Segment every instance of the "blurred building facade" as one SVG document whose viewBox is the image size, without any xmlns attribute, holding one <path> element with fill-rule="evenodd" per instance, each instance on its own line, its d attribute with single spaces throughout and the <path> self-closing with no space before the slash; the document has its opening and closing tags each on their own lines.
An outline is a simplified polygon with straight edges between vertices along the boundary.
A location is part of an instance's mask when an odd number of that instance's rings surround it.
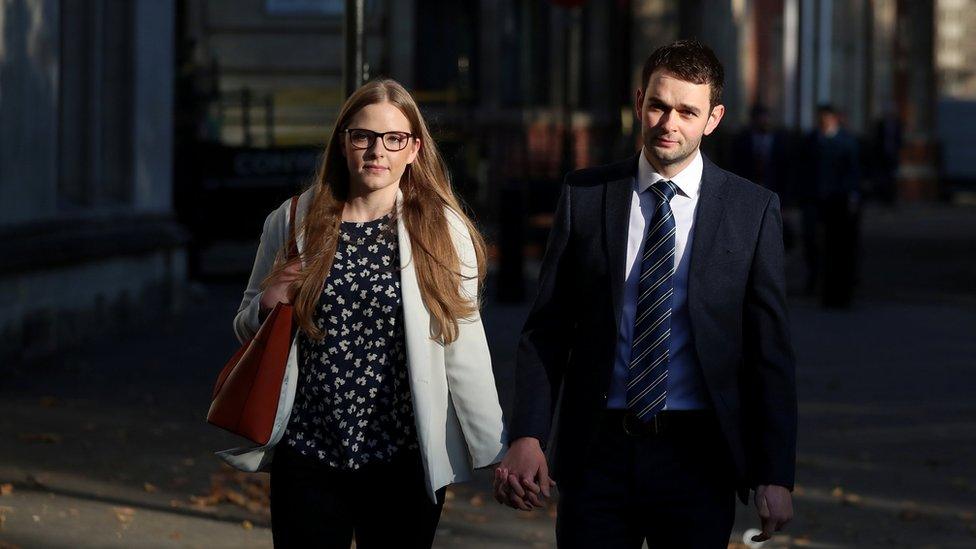
<svg viewBox="0 0 976 549">
<path fill-rule="evenodd" d="M 579 0 L 485 0 L 461 3 L 445 0 L 366 1 L 365 74 L 394 76 L 413 90 L 431 121 L 465 197 L 492 220 L 498 212 L 491 193 L 513 181 L 551 187 L 567 169 L 603 162 L 636 150 L 636 130 L 632 102 L 642 61 L 655 47 L 681 37 L 696 37 L 713 46 L 727 70 L 727 119 L 707 148 L 720 159 L 728 150 L 726 136 L 745 123 L 751 106 L 760 102 L 769 108 L 780 127 L 800 134 L 813 128 L 816 105 L 829 102 L 842 111 L 850 131 L 868 138 L 878 118 L 894 109 L 906 127 L 899 184 L 904 199 L 932 199 L 938 195 L 937 135 L 933 134 L 936 94 L 934 54 L 937 3 L 931 0 L 614 0 L 602 2 Z M 267 145 L 322 145 L 342 99 L 342 15 L 345 2 L 334 0 L 180 0 L 185 12 L 181 27 L 194 51 L 195 65 L 207 75 L 215 92 L 203 127 L 224 143 Z"/>
<path fill-rule="evenodd" d="M 976 199 L 976 158 L 971 151 L 971 143 L 976 142 L 976 33 L 971 32 L 976 26 L 976 0 L 938 0 L 936 4 L 936 67 L 939 92 L 936 110 L 936 129 L 940 142 L 940 178 L 954 189 L 968 193 L 971 203 Z"/>
<path fill-rule="evenodd" d="M 452 168 L 455 184 L 471 204 L 481 211 L 493 210 L 491 192 L 502 180 L 558 181 L 566 165 L 585 166 L 611 158 L 608 149 L 621 146 L 621 105 L 627 104 L 630 70 L 628 2 L 592 2 L 582 13 L 543 2 L 512 0 L 469 2 L 442 0 L 365 1 L 365 73 L 368 77 L 390 76 L 406 84 L 416 95 Z M 205 99 L 197 121 L 189 124 L 201 139 L 231 147 L 323 146 L 342 101 L 343 17 L 345 2 L 325 0 L 286 1 L 268 0 L 179 0 L 182 41 L 197 83 L 196 97 Z M 609 139 L 593 139 L 594 132 L 608 135 Z"/>
<path fill-rule="evenodd" d="M 733 126 L 744 123 L 747 105 L 761 104 L 769 108 L 779 127 L 800 134 L 813 130 L 817 105 L 830 104 L 839 110 L 848 130 L 857 135 L 869 151 L 877 123 L 886 115 L 895 115 L 904 128 L 897 185 L 902 200 L 936 199 L 939 195 L 937 134 L 933 131 L 936 88 L 933 51 L 935 31 L 934 2 L 893 0 L 740 0 L 736 1 L 700 0 L 697 12 L 704 20 L 720 6 L 728 6 L 731 17 L 720 18 L 736 38 L 717 48 L 729 71 L 729 85 L 739 88 L 726 122 Z M 709 37 L 703 23 L 698 36 Z"/>
<path fill-rule="evenodd" d="M 7 348 L 46 349 L 95 329 L 92 317 L 122 318 L 151 298 L 160 308 L 171 307 L 184 274 L 184 237 L 174 216 L 198 243 L 228 236 L 256 238 L 265 213 L 308 178 L 342 101 L 344 0 L 10 0 L 1 4 L 0 97 L 0 241 L 11 258 L 0 266 L 0 325 Z M 706 152 L 727 166 L 730 140 L 755 103 L 765 104 L 782 130 L 798 135 L 812 129 L 816 104 L 831 102 L 843 112 L 849 129 L 867 140 L 878 117 L 893 111 L 905 128 L 897 183 L 903 199 L 931 199 L 940 195 L 940 159 L 952 159 L 944 134 L 960 111 L 942 109 L 943 99 L 971 100 L 975 46 L 960 24 L 973 16 L 973 0 L 476 0 L 365 0 L 365 75 L 396 77 L 414 92 L 450 165 L 455 185 L 495 241 L 529 242 L 539 254 L 560 180 L 567 170 L 621 158 L 637 150 L 639 134 L 633 103 L 643 59 L 655 48 L 679 38 L 696 37 L 712 46 L 725 66 L 727 114 L 718 134 L 706 140 Z"/>
<path fill-rule="evenodd" d="M 156 316 L 176 306 L 185 276 L 182 249 L 185 235 L 172 217 L 172 140 L 173 2 L 166 0 L 10 0 L 0 3 L 0 258 L 0 357 L 29 358 L 42 356 L 98 333 L 115 330 L 139 318 Z"/>
</svg>

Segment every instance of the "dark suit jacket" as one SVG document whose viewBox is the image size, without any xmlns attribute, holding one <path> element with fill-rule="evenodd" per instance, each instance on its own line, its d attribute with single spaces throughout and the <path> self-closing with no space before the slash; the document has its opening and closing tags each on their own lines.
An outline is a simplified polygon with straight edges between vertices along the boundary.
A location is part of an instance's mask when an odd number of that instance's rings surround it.
<svg viewBox="0 0 976 549">
<path fill-rule="evenodd" d="M 767 159 L 757 155 L 754 144 L 754 131 L 751 127 L 747 127 L 735 136 L 732 146 L 732 153 L 730 171 L 742 177 L 760 185 L 776 193 L 781 199 L 785 199 L 784 195 L 789 187 L 791 159 L 788 134 L 781 131 L 771 131 L 771 141 Z"/>
<path fill-rule="evenodd" d="M 795 463 L 796 407 L 794 364 L 787 317 L 781 213 L 776 194 L 715 166 L 706 157 L 692 241 L 688 296 L 692 334 L 708 393 L 727 443 L 740 498 L 746 488 L 768 483 L 793 488 Z M 511 441 L 527 435 L 547 442 L 557 397 L 563 392 L 551 456 L 555 479 L 568 482 L 580 473 L 596 431 L 601 412 L 605 409 L 621 313 L 631 192 L 639 155 L 619 163 L 576 171 L 565 177 L 542 268 L 537 298 L 522 332 L 516 366 L 516 402 L 510 430 Z"/>
</svg>

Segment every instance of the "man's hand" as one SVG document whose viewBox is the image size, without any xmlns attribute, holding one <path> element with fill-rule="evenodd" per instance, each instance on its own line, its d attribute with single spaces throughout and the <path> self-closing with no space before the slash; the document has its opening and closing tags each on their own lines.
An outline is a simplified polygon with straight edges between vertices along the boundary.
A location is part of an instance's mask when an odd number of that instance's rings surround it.
<svg viewBox="0 0 976 549">
<path fill-rule="evenodd" d="M 540 496 L 546 498 L 550 497 L 550 488 L 556 484 L 549 478 L 547 462 L 538 439 L 531 437 L 522 437 L 512 442 L 500 465 L 495 469 L 494 480 L 494 489 L 495 499 L 500 503 L 519 509 L 529 511 L 536 507 L 542 507 L 544 504 Z"/>
<path fill-rule="evenodd" d="M 792 499 L 789 490 L 784 487 L 775 485 L 761 485 L 756 488 L 754 501 L 761 521 L 761 533 L 753 537 L 751 541 L 760 542 L 767 541 L 770 537 L 772 532 L 778 532 L 793 518 Z"/>
</svg>

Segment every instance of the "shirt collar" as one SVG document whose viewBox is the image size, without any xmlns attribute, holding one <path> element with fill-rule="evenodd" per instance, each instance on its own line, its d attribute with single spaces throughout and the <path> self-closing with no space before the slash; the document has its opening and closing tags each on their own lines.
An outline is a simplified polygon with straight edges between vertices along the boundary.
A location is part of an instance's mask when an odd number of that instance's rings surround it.
<svg viewBox="0 0 976 549">
<path fill-rule="evenodd" d="M 680 172 L 670 179 L 677 187 L 680 195 L 688 197 L 696 197 L 699 193 L 703 171 L 703 162 L 700 150 L 696 150 L 695 155 L 691 163 Z M 638 164 L 637 189 L 639 193 L 647 190 L 653 183 L 666 178 L 655 171 L 649 162 L 642 147 Z"/>
</svg>

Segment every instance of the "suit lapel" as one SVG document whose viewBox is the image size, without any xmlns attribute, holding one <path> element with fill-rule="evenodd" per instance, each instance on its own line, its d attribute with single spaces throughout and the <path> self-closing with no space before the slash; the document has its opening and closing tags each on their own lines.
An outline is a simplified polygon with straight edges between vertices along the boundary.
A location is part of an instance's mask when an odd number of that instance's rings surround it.
<svg viewBox="0 0 976 549">
<path fill-rule="evenodd" d="M 706 264 L 714 249 L 715 243 L 719 235 L 719 230 L 725 218 L 725 197 L 727 189 L 726 183 L 727 175 L 703 155 L 704 166 L 698 206 L 696 214 L 691 253 L 688 295 L 689 303 L 689 311 L 692 316 L 693 326 L 697 302 L 698 290 L 701 283 L 701 267 Z"/>
<path fill-rule="evenodd" d="M 638 154 L 629 162 L 633 168 L 627 176 L 607 182 L 605 189 L 605 233 L 612 301 L 615 322 L 619 323 L 622 307 L 622 298 L 624 282 L 624 273 L 626 266 L 626 250 L 628 239 L 629 220 L 633 189 L 633 183 L 637 173 Z"/>
<path fill-rule="evenodd" d="M 400 261 L 400 284 L 408 371 L 414 393 L 420 387 L 425 387 L 430 378 L 430 317 L 422 298 L 417 277 L 412 259 L 412 248 L 409 234 L 404 223 L 402 205 L 402 193 L 398 190 L 397 201 L 397 230 Z"/>
</svg>

